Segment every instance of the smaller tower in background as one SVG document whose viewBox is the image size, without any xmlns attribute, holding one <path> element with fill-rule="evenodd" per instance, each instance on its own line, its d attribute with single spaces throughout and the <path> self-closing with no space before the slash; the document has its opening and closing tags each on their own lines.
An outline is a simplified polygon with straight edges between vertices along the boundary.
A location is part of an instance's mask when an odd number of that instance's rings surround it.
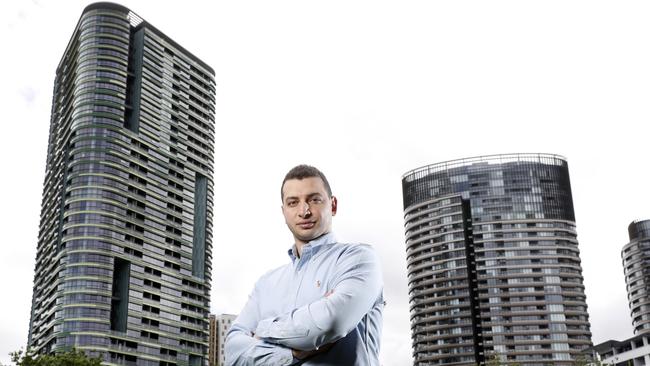
<svg viewBox="0 0 650 366">
<path fill-rule="evenodd" d="M 622 258 L 629 304 L 631 317 L 635 335 L 650 332 L 650 220 L 633 221 L 628 228 L 630 242 L 623 247 L 622 252 Z"/>
<path fill-rule="evenodd" d="M 225 365 L 225 340 L 227 333 L 237 316 L 230 314 L 225 314 L 217 315 L 211 314 L 209 317 L 209 366 L 221 366 Z"/>
</svg>

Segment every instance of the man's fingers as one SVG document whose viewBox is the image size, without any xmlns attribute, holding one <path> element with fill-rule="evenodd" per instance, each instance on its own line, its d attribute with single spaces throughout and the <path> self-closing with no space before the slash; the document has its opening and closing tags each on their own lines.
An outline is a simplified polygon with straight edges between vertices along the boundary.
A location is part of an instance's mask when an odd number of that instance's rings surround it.
<svg viewBox="0 0 650 366">
<path fill-rule="evenodd" d="M 292 353 L 294 357 L 301 360 L 315 355 L 329 351 L 333 346 L 335 342 L 334 343 L 330 343 L 323 345 L 317 349 L 315 350 L 305 351 L 301 351 L 293 349 L 292 348 Z"/>
<path fill-rule="evenodd" d="M 319 348 L 319 351 L 324 352 L 325 352 L 332 348 L 334 344 L 335 343 L 329 343 L 324 345 Z"/>
</svg>

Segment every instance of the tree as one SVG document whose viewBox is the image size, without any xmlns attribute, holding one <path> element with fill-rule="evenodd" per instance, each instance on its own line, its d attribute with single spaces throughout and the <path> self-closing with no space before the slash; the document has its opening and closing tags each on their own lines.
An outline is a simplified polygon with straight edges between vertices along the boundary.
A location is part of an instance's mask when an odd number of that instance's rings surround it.
<svg viewBox="0 0 650 366">
<path fill-rule="evenodd" d="M 502 361 L 502 357 L 499 353 L 493 352 L 488 355 L 486 366 L 503 366 L 505 365 L 510 366 L 517 366 L 521 365 L 517 362 L 512 362 Z"/>
<path fill-rule="evenodd" d="M 586 366 L 590 364 L 587 359 L 584 355 L 580 355 L 576 357 L 573 363 L 574 366 Z"/>
<path fill-rule="evenodd" d="M 608 366 L 609 364 L 602 363 L 599 359 L 594 359 L 595 356 L 591 357 L 585 357 L 584 355 L 580 355 L 574 360 L 573 365 L 576 366 Z"/>
<path fill-rule="evenodd" d="M 101 366 L 102 359 L 98 357 L 94 358 L 89 357 L 82 351 L 73 349 L 70 351 L 64 352 L 52 355 L 41 355 L 37 357 L 34 357 L 26 353 L 21 350 L 10 353 L 11 359 L 17 366 Z"/>
</svg>

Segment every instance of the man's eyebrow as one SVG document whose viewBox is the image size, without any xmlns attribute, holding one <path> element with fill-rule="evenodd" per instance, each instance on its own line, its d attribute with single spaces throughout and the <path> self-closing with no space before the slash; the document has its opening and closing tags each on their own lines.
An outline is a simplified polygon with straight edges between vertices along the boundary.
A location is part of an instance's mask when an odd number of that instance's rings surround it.
<svg viewBox="0 0 650 366">
<path fill-rule="evenodd" d="M 306 198 L 311 198 L 315 196 L 322 196 L 322 193 L 318 192 L 314 192 L 306 195 Z M 286 201 L 293 199 L 299 199 L 299 197 L 297 196 L 287 196 L 283 199 Z"/>
</svg>

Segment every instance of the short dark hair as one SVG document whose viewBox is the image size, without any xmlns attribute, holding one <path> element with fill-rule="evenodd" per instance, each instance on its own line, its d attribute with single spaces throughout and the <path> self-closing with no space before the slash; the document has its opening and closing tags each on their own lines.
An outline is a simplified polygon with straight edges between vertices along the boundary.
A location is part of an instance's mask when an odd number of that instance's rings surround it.
<svg viewBox="0 0 650 366">
<path fill-rule="evenodd" d="M 281 198 L 283 201 L 283 188 L 287 180 L 297 179 L 301 180 L 305 178 L 318 177 L 323 181 L 325 188 L 329 197 L 332 197 L 332 193 L 331 188 L 327 179 L 323 173 L 318 169 L 312 166 L 304 164 L 301 164 L 291 169 L 285 176 L 281 186 Z"/>
</svg>

